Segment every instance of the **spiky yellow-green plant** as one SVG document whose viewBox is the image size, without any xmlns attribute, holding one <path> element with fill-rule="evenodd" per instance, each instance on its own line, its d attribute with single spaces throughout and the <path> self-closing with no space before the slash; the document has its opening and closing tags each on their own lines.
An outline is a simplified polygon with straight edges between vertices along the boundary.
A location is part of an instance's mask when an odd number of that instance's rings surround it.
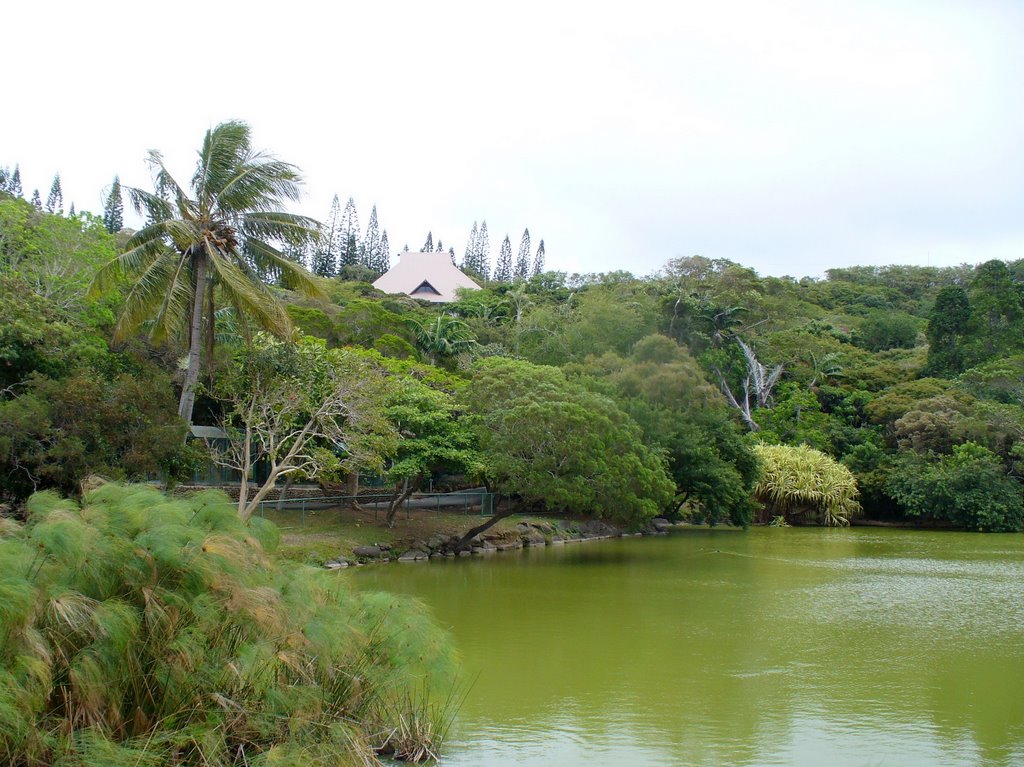
<svg viewBox="0 0 1024 767">
<path fill-rule="evenodd" d="M 29 499 L 27 524 L 0 527 L 0 763 L 20 767 L 51 765 L 164 765 L 376 764 L 372 747 L 384 734 L 405 726 L 409 691 L 450 670 L 451 654 L 445 637 L 419 607 L 388 595 L 353 593 L 340 578 L 274 558 L 277 531 L 259 518 L 243 523 L 224 494 L 210 492 L 173 500 L 150 488 L 109 484 L 87 493 L 81 505 L 44 492 Z"/>
<path fill-rule="evenodd" d="M 819 515 L 826 525 L 849 525 L 849 519 L 860 511 L 856 481 L 849 469 L 825 454 L 805 445 L 795 446 L 760 444 L 754 447 L 761 464 L 761 478 L 754 490 L 757 500 L 769 507 L 770 511 L 789 518 L 810 512 Z"/>
</svg>

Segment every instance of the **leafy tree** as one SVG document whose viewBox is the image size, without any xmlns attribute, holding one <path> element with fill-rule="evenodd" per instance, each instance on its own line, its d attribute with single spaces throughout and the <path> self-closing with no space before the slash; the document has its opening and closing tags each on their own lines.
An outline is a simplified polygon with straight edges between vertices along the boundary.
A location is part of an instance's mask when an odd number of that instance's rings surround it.
<svg viewBox="0 0 1024 767">
<path fill-rule="evenodd" d="M 966 349 L 967 364 L 974 365 L 997 356 L 1003 356 L 1024 350 L 1024 305 L 1022 301 L 1022 292 L 1018 289 L 1006 264 L 1002 261 L 992 260 L 979 266 L 970 287 L 970 339 Z"/>
<path fill-rule="evenodd" d="M 211 333 L 217 296 L 233 307 L 240 322 L 251 321 L 280 336 L 292 332 L 289 317 L 256 273 L 270 275 L 286 286 L 315 296 L 321 293 L 309 273 L 285 256 L 269 239 L 300 246 L 310 242 L 317 236 L 316 221 L 277 209 L 283 201 L 298 199 L 300 177 L 295 167 L 252 149 L 249 126 L 232 120 L 207 131 L 191 183 L 191 195 L 169 174 L 158 151 L 151 151 L 149 161 L 154 174 L 154 193 L 131 187 L 127 191 L 136 209 L 147 216 L 148 224 L 129 238 L 124 252 L 100 271 L 95 284 L 96 291 L 126 278 L 130 281 L 115 336 L 121 338 L 145 321 L 152 320 L 151 336 L 157 339 L 172 336 L 187 327 L 188 356 L 178 415 L 191 423 L 205 329 Z"/>
<path fill-rule="evenodd" d="M 123 228 L 123 206 L 122 191 L 119 176 L 115 176 L 114 180 L 104 206 L 103 223 L 108 233 L 115 234 Z"/>
<path fill-rule="evenodd" d="M 391 387 L 384 413 L 401 437 L 385 471 L 385 477 L 394 487 L 386 518 L 389 527 L 393 527 L 396 515 L 404 502 L 432 472 L 442 470 L 448 473 L 477 476 L 481 468 L 475 437 L 464 419 L 460 417 L 452 392 L 458 387 L 455 380 L 420 366 L 411 367 L 406 364 L 390 364 L 396 374 L 391 381 Z"/>
<path fill-rule="evenodd" d="M 63 215 L 63 196 L 61 186 L 59 172 L 54 176 L 48 196 L 45 208 L 47 212 L 52 214 Z"/>
<path fill-rule="evenodd" d="M 676 512 L 685 504 L 691 517 L 711 524 L 726 521 L 745 526 L 751 522 L 753 485 L 757 475 L 757 459 L 728 414 L 722 395 L 708 382 L 699 366 L 686 350 L 667 337 L 653 334 L 637 342 L 627 359 L 611 353 L 588 359 L 586 363 L 572 368 L 614 386 L 614 396 L 643 429 L 645 443 L 666 452 L 669 473 L 676 485 Z"/>
<path fill-rule="evenodd" d="M 386 390 L 384 371 L 363 355 L 348 350 L 328 350 L 320 340 L 305 339 L 295 346 L 261 337 L 255 345 L 240 348 L 233 371 L 219 382 L 218 391 L 228 404 L 224 425 L 229 434 L 236 434 L 228 449 L 217 454 L 217 461 L 239 471 L 241 481 L 238 514 L 247 520 L 278 481 L 298 472 L 309 479 L 360 469 L 381 471 L 384 456 L 391 452 L 395 434 L 382 412 Z M 268 477 L 250 498 L 248 491 L 253 465 L 262 460 L 268 464 Z"/>
<path fill-rule="evenodd" d="M 84 294 L 97 269 L 112 258 L 116 252 L 114 239 L 105 232 L 98 219 L 87 214 L 73 219 L 38 212 L 23 199 L 7 198 L 0 201 L 0 273 L 14 276 L 33 293 L 53 303 L 60 311 L 80 308 L 84 302 Z"/>
<path fill-rule="evenodd" d="M 570 381 L 557 369 L 494 356 L 477 362 L 464 396 L 465 407 L 472 417 L 481 449 L 485 477 L 491 489 L 519 497 L 526 505 L 555 510 L 566 509 L 638 525 L 670 506 L 674 489 L 660 455 L 644 446 L 638 425 L 610 399 Z M 506 509 L 467 533 L 460 546 L 510 512 Z"/>
<path fill-rule="evenodd" d="M 512 279 L 512 260 L 511 247 L 508 235 L 507 234 L 501 245 L 498 261 L 494 273 L 494 280 L 497 282 L 510 282 Z"/>
<path fill-rule="evenodd" d="M 544 272 L 545 268 L 545 248 L 543 238 L 539 244 L 533 264 L 532 272 L 532 276 L 538 276 Z"/>
<path fill-rule="evenodd" d="M 519 248 L 514 275 L 516 279 L 525 279 L 529 276 L 530 264 L 530 253 L 531 247 L 529 231 L 527 227 L 524 231 Z"/>
<path fill-rule="evenodd" d="M 17 501 L 37 489 L 54 488 L 65 494 L 77 492 L 80 479 L 96 473 L 111 478 L 145 479 L 149 475 L 163 474 L 168 481 L 186 480 L 195 464 L 196 454 L 184 445 L 185 425 L 175 416 L 169 378 L 149 364 L 110 379 L 83 366 L 59 380 L 34 375 L 13 399 L 0 403 L 0 482 Z"/>
<path fill-rule="evenodd" d="M 910 453 L 903 456 L 900 469 L 890 476 L 890 490 L 910 516 L 944 520 L 968 529 L 983 531 L 1021 530 L 1024 519 L 1024 501 L 1020 484 L 1007 476 L 997 456 L 983 446 L 969 442 L 953 447 L 951 454 L 934 459 Z"/>
<path fill-rule="evenodd" d="M 854 338 L 858 345 L 873 352 L 896 348 L 911 348 L 915 345 L 920 322 L 906 313 L 894 311 L 872 311 L 861 324 Z"/>
</svg>

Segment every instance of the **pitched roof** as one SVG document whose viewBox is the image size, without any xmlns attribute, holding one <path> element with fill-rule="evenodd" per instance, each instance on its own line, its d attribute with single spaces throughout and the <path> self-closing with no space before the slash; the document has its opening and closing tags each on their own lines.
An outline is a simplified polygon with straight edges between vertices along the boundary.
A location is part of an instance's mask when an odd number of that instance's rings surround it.
<svg viewBox="0 0 1024 767">
<path fill-rule="evenodd" d="M 399 262 L 374 282 L 372 286 L 386 293 L 403 293 L 419 299 L 435 302 L 449 302 L 455 300 L 455 292 L 456 288 L 479 289 L 477 284 L 452 264 L 450 254 L 446 252 L 405 252 L 399 255 Z"/>
</svg>

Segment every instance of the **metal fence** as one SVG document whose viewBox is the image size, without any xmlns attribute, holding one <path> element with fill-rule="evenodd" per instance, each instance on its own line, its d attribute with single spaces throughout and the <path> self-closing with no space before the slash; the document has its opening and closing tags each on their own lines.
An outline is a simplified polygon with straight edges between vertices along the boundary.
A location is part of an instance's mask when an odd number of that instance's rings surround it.
<svg viewBox="0 0 1024 767">
<path fill-rule="evenodd" d="M 299 513 L 300 526 L 306 526 L 307 516 L 322 512 L 350 508 L 356 503 L 364 510 L 373 510 L 375 521 L 381 514 L 386 515 L 393 497 L 390 493 L 340 496 L 301 497 L 262 501 L 259 505 L 257 514 L 262 517 Z M 410 518 L 412 511 L 419 510 L 438 513 L 442 511 L 487 516 L 494 514 L 502 499 L 498 494 L 482 491 L 465 491 L 449 493 L 416 493 L 403 501 L 399 508 Z"/>
</svg>

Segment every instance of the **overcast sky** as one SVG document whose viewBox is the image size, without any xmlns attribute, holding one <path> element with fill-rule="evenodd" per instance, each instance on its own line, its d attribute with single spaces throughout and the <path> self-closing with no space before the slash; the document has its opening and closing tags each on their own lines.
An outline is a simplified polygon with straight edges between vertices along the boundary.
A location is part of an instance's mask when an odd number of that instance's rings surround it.
<svg viewBox="0 0 1024 767">
<path fill-rule="evenodd" d="M 355 198 L 363 227 L 374 203 L 394 249 L 420 247 L 429 229 L 461 257 L 472 222 L 487 219 L 494 258 L 506 232 L 516 250 L 524 227 L 546 244 L 549 268 L 572 272 L 624 269 L 647 275 L 675 256 L 696 254 L 739 261 L 763 274 L 820 275 L 829 267 L 853 264 L 949 264 L 1024 257 L 1024 4 L 1018 0 L 886 0 L 737 2 L 432 2 L 175 2 L 6 3 L 3 13 L 5 67 L 0 124 L 0 166 L 20 163 L 26 196 L 37 186 L 45 199 L 54 172 L 60 171 L 66 204 L 100 212 L 103 190 L 117 173 L 124 183 L 150 188 L 144 154 L 156 147 L 187 180 L 205 129 L 228 118 L 250 122 L 257 146 L 301 167 L 307 183 L 301 211 L 325 219 L 333 195 Z"/>
</svg>

